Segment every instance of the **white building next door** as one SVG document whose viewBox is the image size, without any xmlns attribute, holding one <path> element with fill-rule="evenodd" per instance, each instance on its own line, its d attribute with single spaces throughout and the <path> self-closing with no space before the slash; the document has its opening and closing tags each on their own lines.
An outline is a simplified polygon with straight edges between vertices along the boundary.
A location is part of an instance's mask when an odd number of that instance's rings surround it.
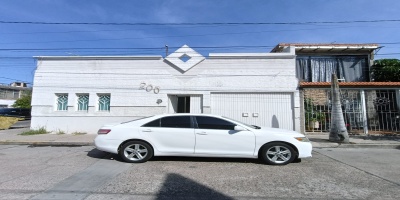
<svg viewBox="0 0 400 200">
<path fill-rule="evenodd" d="M 293 108 L 294 106 L 293 93 L 287 92 L 273 92 L 269 93 L 211 93 L 211 113 L 214 114 L 220 115 L 234 119 L 250 124 L 254 125 L 278 128 L 292 130 L 294 130 L 294 119 Z"/>
</svg>

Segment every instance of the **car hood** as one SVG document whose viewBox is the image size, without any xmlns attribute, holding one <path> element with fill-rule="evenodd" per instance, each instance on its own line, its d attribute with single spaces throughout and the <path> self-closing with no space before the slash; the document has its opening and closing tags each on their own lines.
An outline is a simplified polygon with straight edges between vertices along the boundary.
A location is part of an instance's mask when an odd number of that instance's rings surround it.
<svg viewBox="0 0 400 200">
<path fill-rule="evenodd" d="M 257 131 L 262 133 L 269 134 L 275 134 L 291 136 L 296 137 L 304 137 L 306 136 L 298 132 L 290 130 L 284 129 L 275 128 L 265 127 L 260 127 L 260 129 L 257 129 Z"/>
</svg>

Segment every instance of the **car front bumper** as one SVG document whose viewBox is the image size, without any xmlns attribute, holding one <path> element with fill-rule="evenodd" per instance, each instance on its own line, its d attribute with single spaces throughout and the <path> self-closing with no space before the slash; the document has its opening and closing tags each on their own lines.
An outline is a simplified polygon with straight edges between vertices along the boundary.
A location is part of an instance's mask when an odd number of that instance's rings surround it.
<svg viewBox="0 0 400 200">
<path fill-rule="evenodd" d="M 297 142 L 296 145 L 297 149 L 298 147 L 299 154 L 298 158 L 303 158 L 312 157 L 312 146 L 311 142 Z"/>
</svg>

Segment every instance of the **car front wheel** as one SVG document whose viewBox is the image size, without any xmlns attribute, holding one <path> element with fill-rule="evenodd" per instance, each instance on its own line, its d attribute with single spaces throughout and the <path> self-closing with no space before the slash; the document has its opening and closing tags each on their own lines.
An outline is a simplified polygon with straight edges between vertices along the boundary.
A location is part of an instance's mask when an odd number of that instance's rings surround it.
<svg viewBox="0 0 400 200">
<path fill-rule="evenodd" d="M 123 145 L 119 152 L 120 157 L 125 161 L 127 162 L 134 163 L 140 163 L 145 162 L 150 159 L 153 155 L 153 150 L 150 145 L 144 142 L 140 141 L 130 141 Z"/>
<path fill-rule="evenodd" d="M 266 163 L 272 165 L 285 165 L 293 161 L 297 156 L 297 154 L 295 150 L 290 146 L 284 143 L 278 142 L 274 142 L 264 146 L 261 151 L 261 159 Z"/>
</svg>

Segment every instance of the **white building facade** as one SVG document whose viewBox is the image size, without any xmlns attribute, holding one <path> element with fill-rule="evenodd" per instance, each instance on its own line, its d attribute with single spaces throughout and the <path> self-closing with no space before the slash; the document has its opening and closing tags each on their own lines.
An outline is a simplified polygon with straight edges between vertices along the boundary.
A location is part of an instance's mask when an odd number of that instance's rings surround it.
<svg viewBox="0 0 400 200">
<path fill-rule="evenodd" d="M 43 127 L 50 131 L 63 131 L 68 133 L 79 132 L 94 134 L 104 124 L 127 121 L 138 118 L 164 113 L 209 113 L 221 115 L 251 124 L 300 131 L 300 105 L 298 83 L 295 70 L 296 58 L 294 48 L 290 47 L 279 53 L 210 53 L 207 59 L 186 45 L 164 58 L 160 56 L 97 56 L 37 57 L 37 67 L 34 78 L 32 101 L 32 114 L 31 129 Z"/>
</svg>

